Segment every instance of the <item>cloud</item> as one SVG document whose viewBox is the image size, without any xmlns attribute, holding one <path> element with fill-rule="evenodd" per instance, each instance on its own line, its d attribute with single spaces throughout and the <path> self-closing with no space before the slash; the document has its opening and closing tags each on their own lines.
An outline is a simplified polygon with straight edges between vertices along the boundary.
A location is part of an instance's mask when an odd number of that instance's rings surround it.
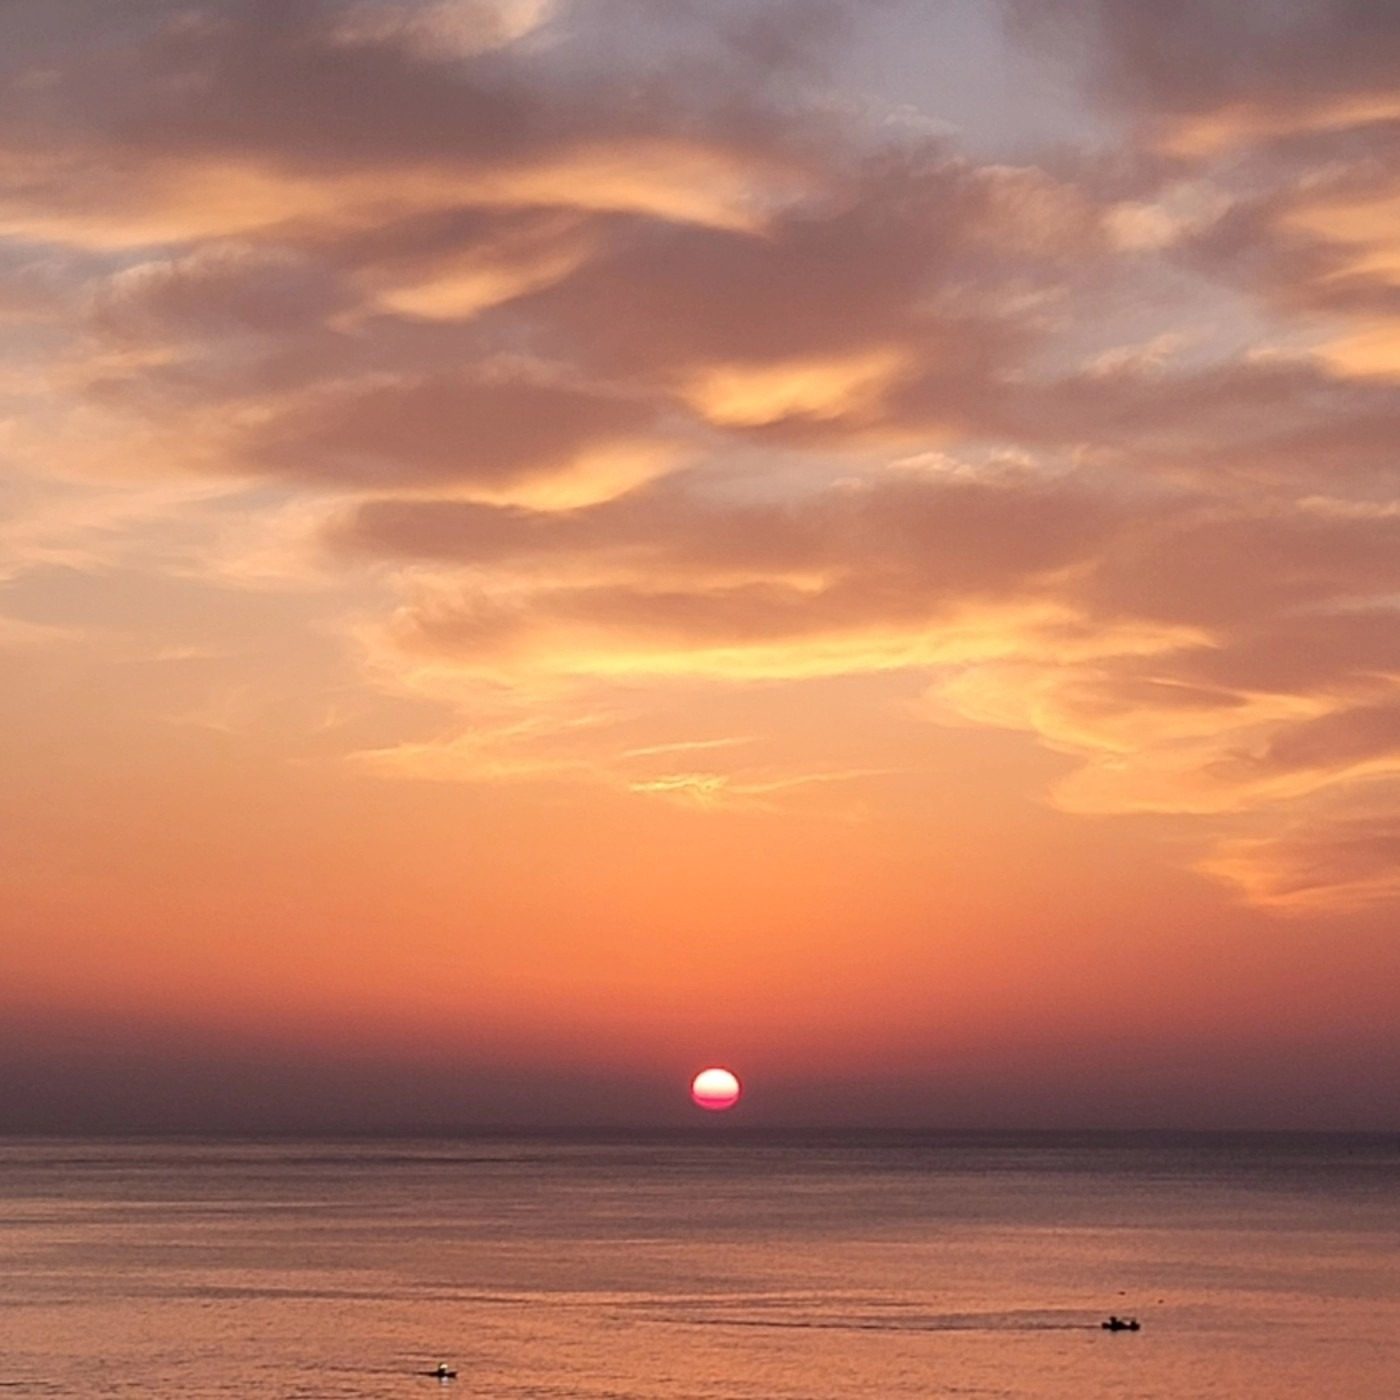
<svg viewBox="0 0 1400 1400">
<path fill-rule="evenodd" d="M 1259 836 L 1238 837 L 1223 841 L 1214 855 L 1201 863 L 1201 869 L 1242 889 L 1254 903 L 1290 914 L 1391 903 L 1400 893 L 1400 801 L 1393 800 L 1388 813 L 1357 818 L 1336 814 Z"/>
<path fill-rule="evenodd" d="M 1061 277 L 1103 238 L 1099 212 L 1073 190 L 1032 169 L 977 168 L 921 139 L 852 169 L 835 168 L 826 195 L 777 209 L 759 230 L 731 230 L 641 222 L 617 231 L 612 243 L 564 277 L 502 309 L 503 326 L 530 325 L 537 344 L 560 356 L 579 357 L 600 373 L 638 378 L 670 391 L 718 426 L 760 429 L 820 430 L 817 436 L 874 430 L 926 439 L 935 416 L 960 426 L 976 419 L 998 373 L 1036 333 L 1022 306 L 1027 276 Z M 908 378 L 944 391 L 913 422 L 902 424 L 889 399 Z"/>
<path fill-rule="evenodd" d="M 1036 37 L 1074 35 L 1105 100 L 1136 123 L 1139 142 L 1157 157 L 1157 180 L 1169 187 L 1188 168 L 1197 190 L 1212 189 L 1218 217 L 1189 229 L 1185 253 L 1198 267 L 1238 283 L 1310 325 L 1319 353 L 1334 373 L 1395 383 L 1400 363 L 1400 294 L 1396 159 L 1400 146 L 1400 102 L 1393 76 L 1400 59 L 1400 29 L 1393 8 L 1357 0 L 1273 0 L 1248 6 L 1205 0 L 1164 7 L 1145 0 L 1098 0 L 1094 3 L 1034 5 L 1011 0 L 1012 11 Z M 1160 227 L 1166 203 L 1136 205 L 1139 229 L 1155 208 Z"/>
<path fill-rule="evenodd" d="M 346 518 L 337 537 L 343 548 L 459 562 L 586 558 L 595 564 L 627 564 L 655 581 L 682 570 L 731 577 L 803 577 L 816 582 L 889 572 L 915 579 L 922 586 L 909 602 L 916 611 L 943 596 L 1020 589 L 1030 577 L 1073 564 L 1102 540 L 1114 507 L 1077 486 L 1031 475 L 985 480 L 930 476 L 890 470 L 775 503 L 718 497 L 698 482 L 668 481 L 561 517 L 454 502 L 381 499 L 364 502 Z"/>
<path fill-rule="evenodd" d="M 0 386 L 9 459 L 46 489 L 20 502 L 7 571 L 131 564 L 238 588 L 345 588 L 371 687 L 433 703 L 443 730 L 364 748 L 353 761 L 378 774 L 597 787 L 706 805 L 814 802 L 886 771 L 888 755 L 835 737 L 783 750 L 781 722 L 705 728 L 698 694 L 744 693 L 798 713 L 843 681 L 880 691 L 854 733 L 874 729 L 899 677 L 930 720 L 1022 731 L 1063 760 L 1049 798 L 1066 811 L 1180 821 L 1211 871 L 1271 906 L 1385 894 L 1384 845 L 1358 840 L 1355 812 L 1393 778 L 1400 528 L 1393 497 L 1400 418 L 1392 153 L 1399 114 L 1383 90 L 1398 32 L 1383 7 L 1331 2 L 1035 5 L 1026 22 L 1081 41 L 1121 149 L 988 164 L 914 125 L 888 125 L 820 95 L 860 6 L 823 3 L 338 3 L 63 4 L 0 16 L 18 51 L 0 117 L 0 229 L 9 235 L 0 300 Z"/>
<path fill-rule="evenodd" d="M 454 485 L 498 492 L 545 477 L 611 470 L 613 479 L 648 475 L 664 466 L 670 454 L 649 406 L 632 400 L 520 379 L 440 375 L 328 391 L 294 405 L 258 427 L 242 450 L 260 469 L 343 487 Z"/>
<path fill-rule="evenodd" d="M 385 3 L 381 0 L 352 0 L 332 22 L 330 39 L 351 46 L 390 42 L 405 46 L 429 59 L 445 57 L 468 57 L 517 42 L 533 33 L 547 22 L 554 8 L 550 0 L 500 0 L 490 4 L 475 0 L 418 0 L 407 3 Z"/>
<path fill-rule="evenodd" d="M 95 325 L 116 339 L 161 340 L 195 334 L 250 332 L 270 336 L 294 331 L 309 320 L 322 321 L 354 303 L 331 270 L 284 250 L 214 243 L 183 255 L 130 265 L 99 284 L 92 309 Z"/>
<path fill-rule="evenodd" d="M 1070 38 L 1104 96 L 1120 105 L 1155 115 L 1189 154 L 1212 153 L 1236 140 L 1260 140 L 1285 129 L 1326 130 L 1394 119 L 1394 64 L 1400 53 L 1400 23 L 1391 9 L 1357 0 L 1266 0 L 1242 7 L 1227 0 L 1187 0 L 1169 7 L 1143 0 L 1010 0 L 1009 9 L 1016 20 L 1039 37 Z"/>
<path fill-rule="evenodd" d="M 1400 772 L 1400 700 L 1339 709 L 1293 725 L 1274 736 L 1259 752 L 1239 755 L 1235 761 L 1239 771 L 1248 774 L 1344 773 L 1348 775 Z"/>
<path fill-rule="evenodd" d="M 1395 713 L 1400 691 L 1396 517 L 1387 510 L 1339 509 L 1321 502 L 1257 505 L 1145 494 L 1109 503 L 1091 481 L 1012 473 L 988 477 L 894 471 L 779 504 L 722 501 L 665 482 L 577 511 L 550 513 L 469 503 L 382 500 L 357 506 L 334 530 L 338 550 L 416 562 L 406 602 L 375 645 L 426 669 L 431 693 L 446 697 L 456 685 L 490 684 L 559 697 L 558 685 L 590 691 L 627 681 L 803 686 L 843 675 L 916 672 L 932 676 L 924 713 L 935 720 L 1025 730 L 1074 762 L 1050 795 L 1066 812 L 1157 815 L 1197 822 L 1197 839 L 1215 852 L 1202 865 L 1251 894 L 1263 887 L 1247 867 L 1247 852 L 1270 852 L 1266 835 L 1242 845 L 1229 828 L 1239 818 L 1285 830 L 1323 796 L 1346 812 L 1348 795 L 1400 770 Z M 702 768 L 658 773 L 631 790 L 715 801 L 743 785 Z M 392 761 L 466 776 L 475 755 L 454 745 L 418 747 Z M 1309 908 L 1326 897 L 1310 886 Z"/>
<path fill-rule="evenodd" d="M 309 222 L 355 230 L 456 202 L 462 205 L 559 206 L 624 210 L 729 226 L 747 225 L 754 184 L 789 183 L 800 174 L 782 122 L 754 98 L 738 112 L 730 91 L 708 101 L 699 85 L 662 106 L 638 102 L 624 88 L 551 68 L 549 54 L 518 53 L 512 44 L 471 53 L 430 41 L 443 27 L 494 33 L 504 10 L 485 4 L 350 7 L 291 0 L 283 6 L 158 6 L 141 9 L 145 28 L 116 42 L 71 47 L 64 63 L 34 72 L 13 89 L 0 146 L 0 226 L 15 234 L 105 249 L 256 234 Z"/>
</svg>

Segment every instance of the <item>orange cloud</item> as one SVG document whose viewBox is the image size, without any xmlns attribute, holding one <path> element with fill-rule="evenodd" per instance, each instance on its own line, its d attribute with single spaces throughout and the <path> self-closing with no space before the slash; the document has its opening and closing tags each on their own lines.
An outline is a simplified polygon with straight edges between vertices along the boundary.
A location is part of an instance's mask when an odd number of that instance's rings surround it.
<svg viewBox="0 0 1400 1400">
<path fill-rule="evenodd" d="M 1328 133 L 1395 121 L 1400 115 L 1400 99 L 1390 89 L 1370 92 L 1332 94 L 1310 101 L 1281 96 L 1272 103 L 1262 101 L 1229 103 L 1213 111 L 1182 116 L 1170 122 L 1158 138 L 1159 149 L 1172 156 L 1195 159 L 1219 156 L 1239 147 L 1302 133 Z"/>
<path fill-rule="evenodd" d="M 694 377 L 684 396 L 713 424 L 754 428 L 795 416 L 820 420 L 856 416 L 873 406 L 906 360 L 896 351 L 878 351 L 824 360 L 768 363 L 755 366 L 711 365 Z"/>
<path fill-rule="evenodd" d="M 1091 15 L 1105 88 L 1138 120 L 1121 170 L 1087 159 L 979 163 L 927 134 L 819 112 L 789 82 L 837 29 L 838 6 L 785 9 L 782 28 L 739 17 L 690 68 L 599 79 L 540 5 L 289 5 L 264 17 L 211 7 L 110 18 L 112 41 L 76 45 L 20 84 L 0 138 L 0 222 L 27 250 L 11 303 L 45 340 L 41 360 L 7 379 L 10 448 L 33 480 L 65 485 L 22 500 L 7 576 L 131 566 L 233 590 L 325 596 L 325 633 L 360 646 L 366 704 L 440 715 L 441 732 L 362 734 L 344 744 L 359 772 L 626 792 L 712 808 L 772 805 L 888 772 L 888 758 L 832 734 L 778 759 L 774 722 L 741 753 L 686 748 L 728 741 L 656 721 L 678 694 L 781 694 L 796 711 L 806 690 L 864 683 L 941 723 L 1029 734 L 1065 765 L 1044 789 L 1064 811 L 1199 818 L 1197 848 L 1231 840 L 1229 820 L 1251 821 L 1250 845 L 1227 847 L 1245 889 L 1245 857 L 1327 801 L 1342 811 L 1394 775 L 1383 731 L 1399 666 L 1389 632 L 1400 543 L 1387 495 L 1400 412 L 1393 391 L 1394 196 L 1370 155 L 1394 117 L 1366 57 L 1324 4 L 1298 33 L 1260 34 L 1251 14 L 1206 0 L 1207 29 L 1264 44 L 1279 75 L 1199 52 L 1149 5 L 1105 5 Z M 220 714 L 241 683 L 229 679 L 177 713 Z M 148 507 L 116 505 L 110 482 L 141 482 Z M 1157 66 L 1152 56 L 1179 40 L 1201 61 Z M 614 712 L 633 703 L 655 720 L 634 733 Z M 1370 47 L 1386 53 L 1391 27 L 1374 19 Z"/>
</svg>

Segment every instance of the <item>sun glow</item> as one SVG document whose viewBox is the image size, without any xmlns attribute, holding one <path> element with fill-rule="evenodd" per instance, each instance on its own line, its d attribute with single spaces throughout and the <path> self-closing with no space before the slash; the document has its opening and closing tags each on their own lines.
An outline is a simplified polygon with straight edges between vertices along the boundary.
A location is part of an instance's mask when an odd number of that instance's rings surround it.
<svg viewBox="0 0 1400 1400">
<path fill-rule="evenodd" d="M 740 1099 L 742 1090 L 739 1080 L 732 1072 L 724 1068 L 712 1067 L 704 1070 L 695 1076 L 691 1086 L 692 1100 L 701 1108 L 710 1111 L 723 1111 L 732 1108 Z"/>
</svg>

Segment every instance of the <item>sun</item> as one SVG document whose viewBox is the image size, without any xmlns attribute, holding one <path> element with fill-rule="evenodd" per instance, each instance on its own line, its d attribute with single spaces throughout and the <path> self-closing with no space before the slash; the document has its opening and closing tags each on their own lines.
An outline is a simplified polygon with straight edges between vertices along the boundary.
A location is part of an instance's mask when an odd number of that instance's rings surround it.
<svg viewBox="0 0 1400 1400">
<path fill-rule="evenodd" d="M 691 1086 L 691 1095 L 695 1104 L 703 1109 L 714 1112 L 731 1109 L 740 1099 L 742 1092 L 740 1081 L 734 1073 L 722 1067 L 711 1067 L 703 1070 L 694 1077 Z"/>
</svg>

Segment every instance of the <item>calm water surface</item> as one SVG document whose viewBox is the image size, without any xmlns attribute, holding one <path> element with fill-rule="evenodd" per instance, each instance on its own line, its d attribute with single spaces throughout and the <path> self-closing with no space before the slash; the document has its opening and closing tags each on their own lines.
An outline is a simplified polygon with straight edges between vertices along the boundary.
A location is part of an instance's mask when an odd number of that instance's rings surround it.
<svg viewBox="0 0 1400 1400">
<path fill-rule="evenodd" d="M 0 1396 L 295 1397 L 483 1396 L 785 1400 L 789 1397 L 983 1397 L 1388 1400 L 1400 1395 L 1400 1138 L 1164 1139 L 1121 1137 L 740 1138 L 727 1135 L 692 1141 L 546 1139 L 390 1142 L 0 1141 Z M 1142 1332 L 1111 1336 L 1096 1325 L 1110 1311 L 1139 1315 Z M 453 1384 L 414 1375 L 442 1358 L 460 1368 Z"/>
</svg>

